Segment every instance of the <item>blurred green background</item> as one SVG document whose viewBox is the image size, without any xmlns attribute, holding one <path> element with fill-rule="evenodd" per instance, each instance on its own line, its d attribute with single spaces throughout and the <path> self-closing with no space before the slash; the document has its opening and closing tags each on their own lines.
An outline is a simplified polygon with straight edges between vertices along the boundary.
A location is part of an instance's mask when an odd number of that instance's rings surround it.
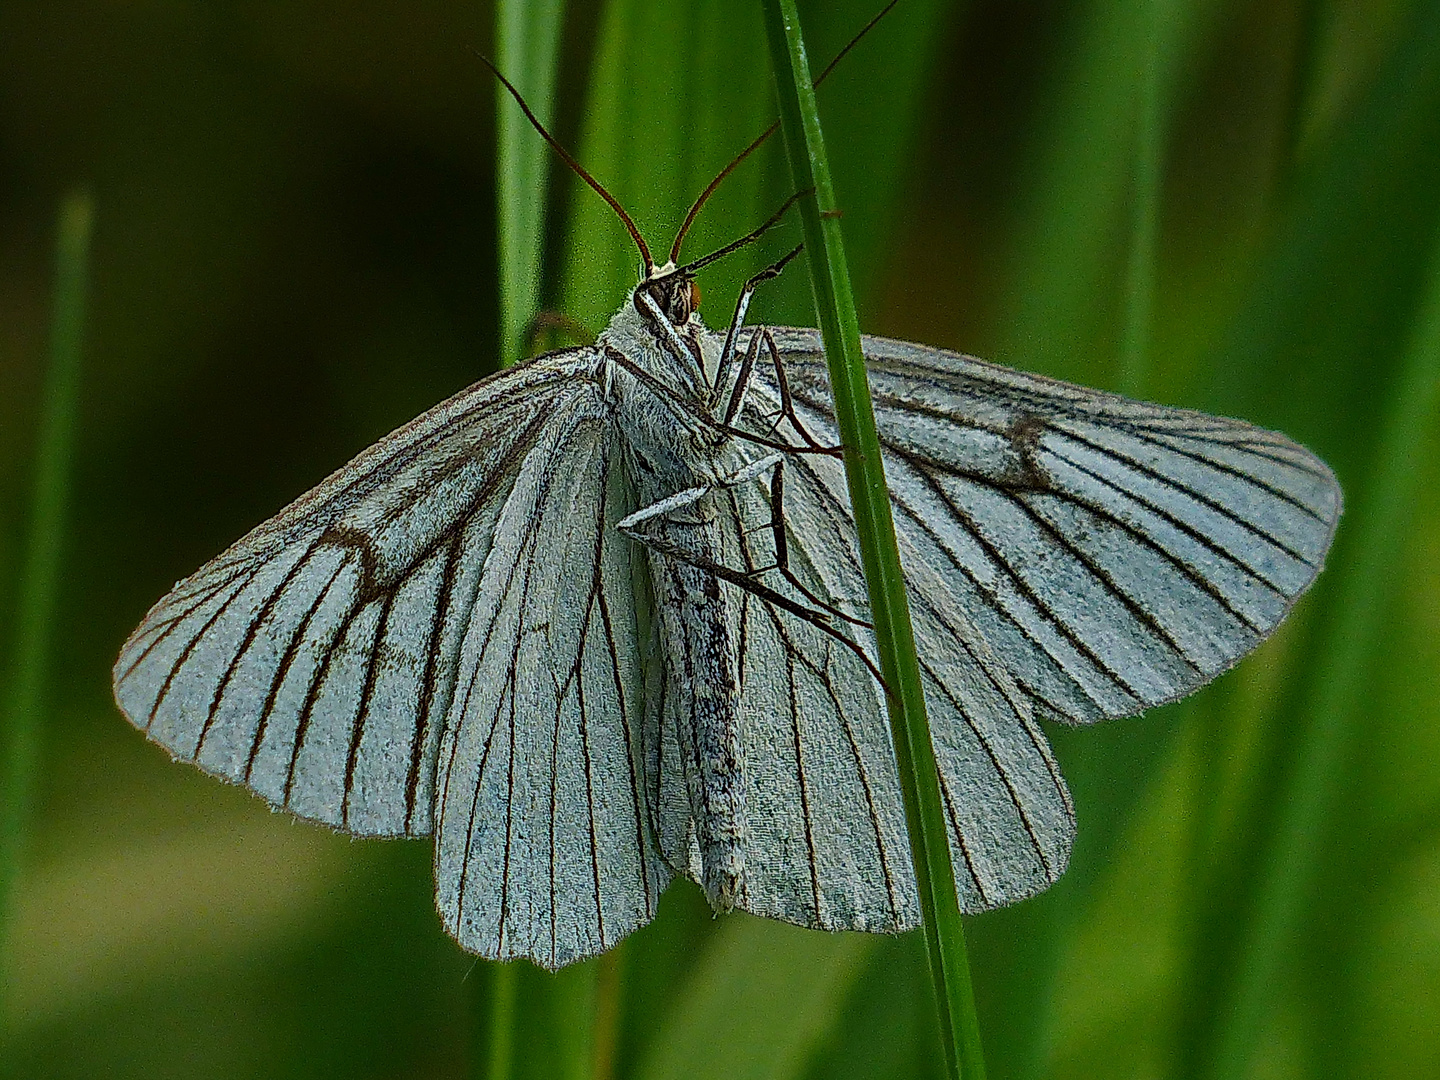
<svg viewBox="0 0 1440 1080">
<path fill-rule="evenodd" d="M 464 1077 L 507 1055 L 516 1077 L 936 1077 L 938 1052 L 921 941 L 810 933 L 739 916 L 713 920 L 693 885 L 672 885 L 657 920 L 607 959 L 551 975 L 514 971 L 513 1019 L 497 1046 L 495 969 L 457 951 L 433 915 L 428 844 L 354 841 L 268 811 L 258 799 L 173 763 L 126 724 L 109 699 L 109 667 L 122 639 L 166 588 L 385 432 L 494 368 L 500 355 L 497 176 L 495 88 L 473 51 L 494 52 L 496 13 L 486 3 L 358 1 L 9 0 L 0 11 L 0 663 L 10 683 L 45 386 L 57 204 L 73 185 L 89 186 L 96 213 L 76 438 L 33 795 L 0 986 L 0 1067 L 23 1077 Z M 1347 512 L 1326 574 L 1271 643 L 1201 696 L 1141 718 L 1053 735 L 1077 801 L 1080 831 L 1070 871 L 1044 898 L 966 922 L 992 1077 L 1411 1077 L 1440 1075 L 1440 501 L 1435 403 L 1440 382 L 1440 5 L 1428 0 L 903 1 L 819 92 L 865 329 L 1279 427 L 1327 458 L 1346 488 Z M 745 0 L 612 0 L 567 7 L 556 52 L 555 129 L 663 248 L 693 195 L 774 116 L 758 6 Z M 600 200 L 550 169 L 541 302 L 598 328 L 635 278 L 635 253 Z M 685 249 L 695 255 L 754 226 L 788 195 L 778 139 L 722 188 Z M 801 4 L 815 69 L 876 11 L 877 0 Z M 766 247 L 702 278 L 710 322 L 720 324 L 747 269 L 796 242 L 794 221 Z M 756 301 L 759 319 L 809 323 L 809 285 L 798 267 Z M 519 5 L 530 34 L 563 4 Z"/>
</svg>

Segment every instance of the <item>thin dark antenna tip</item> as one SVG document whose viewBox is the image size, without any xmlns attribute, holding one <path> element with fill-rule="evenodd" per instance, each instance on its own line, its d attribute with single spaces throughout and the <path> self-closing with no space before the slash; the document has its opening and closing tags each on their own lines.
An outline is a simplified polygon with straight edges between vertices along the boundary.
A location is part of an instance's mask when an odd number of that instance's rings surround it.
<svg viewBox="0 0 1440 1080">
<path fill-rule="evenodd" d="M 776 132 L 780 126 L 777 120 L 734 158 L 710 183 L 690 207 L 672 245 L 669 256 L 670 262 L 677 263 L 683 242 L 700 210 L 727 176 Z M 900 0 L 890 0 L 837 54 L 814 80 L 812 85 L 818 87 L 852 49 L 898 4 Z"/>
<path fill-rule="evenodd" d="M 537 118 L 518 90 L 489 58 L 476 50 L 475 54 L 500 82 L 516 102 L 529 122 L 563 160 L 569 168 L 602 197 L 617 215 L 635 242 L 648 273 L 656 269 L 649 249 L 633 220 L 620 204 L 558 141 Z"/>
</svg>

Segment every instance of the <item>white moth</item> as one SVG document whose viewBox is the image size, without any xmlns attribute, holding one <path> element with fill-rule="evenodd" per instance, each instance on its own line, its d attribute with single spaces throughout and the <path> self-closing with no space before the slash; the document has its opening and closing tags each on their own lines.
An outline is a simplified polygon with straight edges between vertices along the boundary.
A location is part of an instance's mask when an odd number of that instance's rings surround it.
<svg viewBox="0 0 1440 1080">
<path fill-rule="evenodd" d="M 558 967 L 602 951 L 650 920 L 673 873 L 699 881 L 711 903 L 816 928 L 897 932 L 918 925 L 919 907 L 859 556 L 818 331 L 744 328 L 752 278 L 724 335 L 709 330 L 696 312 L 695 264 L 656 267 L 641 244 L 648 271 L 594 345 L 551 353 L 481 381 L 391 434 L 171 590 L 126 642 L 114 670 L 115 698 L 128 719 L 177 758 L 250 788 L 274 806 L 359 836 L 433 836 L 438 908 L 446 929 L 470 952 Z M 914 621 L 961 905 L 969 913 L 1010 903 L 1047 888 L 1064 870 L 1075 829 L 1071 800 L 1036 717 L 1076 724 L 1133 714 L 1192 692 L 1269 635 L 1320 570 L 1341 509 L 1341 494 L 1327 466 L 1284 436 L 1238 421 L 1128 400 L 919 345 L 866 337 L 864 344 Z"/>
</svg>

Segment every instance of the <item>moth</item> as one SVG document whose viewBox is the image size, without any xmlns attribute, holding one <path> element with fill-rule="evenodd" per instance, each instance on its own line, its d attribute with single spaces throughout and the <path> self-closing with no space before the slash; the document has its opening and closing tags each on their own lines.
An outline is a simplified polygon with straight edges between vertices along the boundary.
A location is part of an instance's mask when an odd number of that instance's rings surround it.
<svg viewBox="0 0 1440 1080">
<path fill-rule="evenodd" d="M 630 220 L 646 271 L 594 344 L 552 352 L 485 379 L 393 432 L 172 589 L 126 641 L 114 670 L 115 700 L 132 723 L 177 758 L 251 789 L 273 806 L 360 837 L 433 837 L 437 906 L 444 926 L 467 951 L 557 968 L 604 950 L 649 921 L 671 877 L 694 879 L 717 912 L 735 908 L 817 929 L 898 932 L 919 924 L 919 904 L 820 336 L 816 330 L 746 326 L 750 296 L 783 262 L 748 281 L 724 332 L 711 331 L 698 314 L 697 271 L 764 230 L 691 264 L 657 265 Z M 1037 718 L 1077 724 L 1130 715 L 1188 694 L 1230 667 L 1271 633 L 1321 569 L 1341 508 L 1341 491 L 1326 464 L 1288 438 L 1241 421 L 1129 400 L 922 345 L 871 337 L 863 339 L 921 663 L 961 908 L 972 913 L 1043 891 L 1064 871 L 1075 830 L 1074 807 Z"/>
</svg>

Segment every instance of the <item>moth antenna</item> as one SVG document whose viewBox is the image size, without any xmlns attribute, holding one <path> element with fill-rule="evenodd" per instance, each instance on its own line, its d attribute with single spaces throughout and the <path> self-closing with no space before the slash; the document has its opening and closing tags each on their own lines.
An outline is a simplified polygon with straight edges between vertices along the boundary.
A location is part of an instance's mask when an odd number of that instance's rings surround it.
<svg viewBox="0 0 1440 1080">
<path fill-rule="evenodd" d="M 673 276 L 691 276 L 700 269 L 756 241 L 766 232 L 777 224 L 783 216 L 799 199 L 814 192 L 815 188 L 809 187 L 793 194 L 786 201 L 770 218 L 746 235 L 696 260 L 667 272 L 661 276 L 667 278 Z M 779 264 L 782 266 L 800 252 L 797 248 Z"/>
<path fill-rule="evenodd" d="M 678 263 L 680 251 L 685 238 L 700 210 L 727 176 L 775 133 L 780 122 L 776 120 L 723 168 L 691 205 L 670 249 L 669 261 Z M 898 4 L 900 0 L 890 0 L 837 54 L 814 81 L 813 86 L 818 87 L 843 59 L 875 26 L 886 15 Z"/>
<path fill-rule="evenodd" d="M 765 142 L 779 127 L 778 119 L 725 166 L 691 205 L 670 249 L 669 261 L 677 262 L 684 239 L 700 210 L 723 181 L 734 169 Z"/>
<path fill-rule="evenodd" d="M 477 52 L 477 56 L 495 76 L 515 100 L 530 123 L 563 160 L 569 168 L 606 201 L 624 225 L 635 243 L 644 262 L 647 272 L 654 269 L 654 263 L 649 249 L 633 220 L 621 205 L 566 149 L 545 127 L 534 114 L 518 90 L 487 56 Z"/>
</svg>

